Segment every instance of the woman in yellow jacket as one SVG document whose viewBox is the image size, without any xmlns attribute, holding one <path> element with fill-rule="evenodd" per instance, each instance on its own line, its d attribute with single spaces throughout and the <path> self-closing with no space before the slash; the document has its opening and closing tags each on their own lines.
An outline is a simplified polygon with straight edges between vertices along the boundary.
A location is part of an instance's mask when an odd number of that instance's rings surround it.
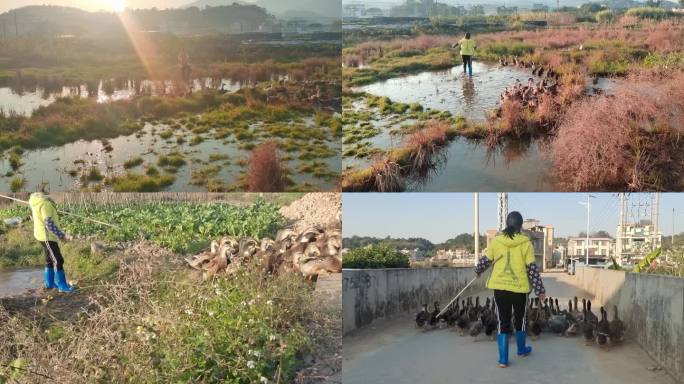
<svg viewBox="0 0 684 384">
<path fill-rule="evenodd" d="M 36 192 L 30 196 L 29 203 L 32 213 L 32 219 L 34 226 L 34 238 L 40 242 L 44 249 L 46 262 L 45 273 L 45 288 L 49 290 L 53 289 L 57 289 L 61 292 L 67 293 L 73 291 L 73 287 L 68 284 L 63 267 L 64 261 L 57 241 L 67 241 L 71 238 L 59 229 L 59 216 L 54 202 L 46 195 L 40 192 Z"/>
<path fill-rule="evenodd" d="M 462 57 L 464 73 L 465 75 L 466 71 L 471 78 L 472 76 L 472 57 L 474 56 L 476 48 L 475 42 L 471 38 L 471 34 L 468 32 L 466 32 L 465 37 L 452 46 L 455 48 L 460 46 L 460 54 Z"/>
<path fill-rule="evenodd" d="M 519 212 L 511 212 L 507 217 L 505 229 L 493 239 L 487 249 L 486 256 L 481 257 L 475 270 L 478 276 L 494 263 L 491 274 L 486 284 L 487 288 L 494 290 L 494 296 L 498 319 L 498 327 L 497 338 L 499 353 L 499 366 L 504 368 L 508 366 L 509 335 L 511 328 L 511 318 L 513 312 L 518 356 L 528 356 L 533 349 L 525 345 L 526 333 L 525 329 L 527 302 L 527 295 L 533 289 L 536 295 L 543 301 L 545 297 L 545 289 L 536 264 L 533 246 L 528 236 L 522 234 L 523 218 Z"/>
</svg>

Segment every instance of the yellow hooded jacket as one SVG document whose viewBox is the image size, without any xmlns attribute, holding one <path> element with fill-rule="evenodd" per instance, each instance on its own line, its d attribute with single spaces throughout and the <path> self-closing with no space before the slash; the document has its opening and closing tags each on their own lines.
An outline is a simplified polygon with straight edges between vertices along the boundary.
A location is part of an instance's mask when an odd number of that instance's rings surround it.
<svg viewBox="0 0 684 384">
<path fill-rule="evenodd" d="M 487 282 L 487 288 L 495 290 L 502 290 L 519 293 L 529 293 L 531 289 L 528 277 L 527 266 L 535 262 L 535 257 L 533 245 L 529 237 L 523 234 L 516 234 L 512 239 L 504 234 L 498 234 L 492 241 L 487 249 L 487 258 L 495 262 L 490 276 Z"/>
<path fill-rule="evenodd" d="M 459 41 L 460 49 L 460 55 L 465 56 L 473 56 L 475 53 L 475 43 L 473 39 L 469 39 L 463 38 Z"/>
<path fill-rule="evenodd" d="M 34 235 L 35 239 L 42 242 L 47 241 L 58 241 L 57 236 L 47 230 L 45 226 L 45 219 L 49 217 L 59 227 L 58 213 L 56 208 L 54 202 L 42 193 L 38 192 L 30 195 L 29 203 L 32 213 L 32 218 L 34 225 Z"/>
</svg>

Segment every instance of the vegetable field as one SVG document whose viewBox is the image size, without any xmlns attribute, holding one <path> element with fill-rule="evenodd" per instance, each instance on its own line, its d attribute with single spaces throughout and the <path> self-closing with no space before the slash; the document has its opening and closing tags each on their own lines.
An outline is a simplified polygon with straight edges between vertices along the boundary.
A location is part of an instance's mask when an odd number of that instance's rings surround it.
<svg viewBox="0 0 684 384">
<path fill-rule="evenodd" d="M 247 236 L 258 238 L 274 235 L 284 221 L 278 210 L 279 206 L 274 203 L 258 200 L 251 205 L 243 207 L 220 203 L 205 204 L 185 203 L 142 202 L 133 204 L 68 204 L 59 206 L 59 209 L 81 216 L 116 225 L 115 228 L 93 223 L 73 216 L 61 215 L 60 224 L 64 232 L 80 237 L 91 237 L 101 241 L 125 242 L 145 239 L 179 253 L 193 252 L 208 245 L 209 239 L 226 235 Z M 27 218 L 31 215 L 28 207 L 17 206 L 12 208 L 0 210 L 0 219 L 15 217 Z"/>
</svg>

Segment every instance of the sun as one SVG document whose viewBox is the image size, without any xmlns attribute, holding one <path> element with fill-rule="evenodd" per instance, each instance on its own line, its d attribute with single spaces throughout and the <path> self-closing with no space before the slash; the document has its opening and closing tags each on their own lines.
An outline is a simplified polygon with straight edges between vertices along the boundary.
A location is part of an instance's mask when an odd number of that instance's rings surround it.
<svg viewBox="0 0 684 384">
<path fill-rule="evenodd" d="M 112 6 L 114 11 L 118 13 L 124 12 L 125 10 L 125 1 L 123 0 L 112 0 L 113 5 Z"/>
</svg>

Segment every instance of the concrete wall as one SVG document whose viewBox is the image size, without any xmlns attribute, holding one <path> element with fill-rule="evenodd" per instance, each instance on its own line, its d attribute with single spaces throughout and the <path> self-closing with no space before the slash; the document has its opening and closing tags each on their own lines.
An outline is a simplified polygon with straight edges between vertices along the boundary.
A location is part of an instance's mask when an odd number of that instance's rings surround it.
<svg viewBox="0 0 684 384">
<path fill-rule="evenodd" d="M 343 270 L 342 294 L 343 302 L 343 330 L 345 334 L 379 320 L 407 314 L 414 314 L 420 309 L 421 305 L 427 303 L 431 306 L 434 301 L 439 301 L 443 307 L 474 277 L 473 267 L 466 268 L 427 268 L 405 269 L 385 269 L 369 270 L 347 269 Z M 476 281 L 471 287 L 480 290 L 486 280 L 482 278 Z"/>
<path fill-rule="evenodd" d="M 620 316 L 627 326 L 627 336 L 639 343 L 646 351 L 680 382 L 684 383 L 684 279 L 675 277 L 657 275 L 630 273 L 590 268 L 578 268 L 576 276 L 579 285 L 596 296 L 599 303 L 609 308 L 609 320 L 613 317 L 612 306 L 617 305 Z"/>
</svg>

